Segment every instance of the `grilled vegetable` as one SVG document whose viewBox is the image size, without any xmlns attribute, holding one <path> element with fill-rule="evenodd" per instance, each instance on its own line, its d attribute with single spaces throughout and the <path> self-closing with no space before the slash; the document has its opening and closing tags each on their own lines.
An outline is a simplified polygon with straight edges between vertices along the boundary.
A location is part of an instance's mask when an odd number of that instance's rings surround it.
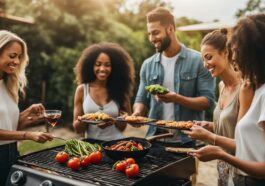
<svg viewBox="0 0 265 186">
<path fill-rule="evenodd" d="M 80 168 L 81 162 L 79 158 L 75 157 L 71 159 L 67 162 L 67 167 L 71 168 L 73 170 L 78 170 Z"/>
<path fill-rule="evenodd" d="M 150 93 L 153 94 L 165 94 L 169 92 L 170 91 L 166 88 L 158 84 L 154 84 L 152 85 L 146 86 L 145 89 L 146 90 Z"/>
<path fill-rule="evenodd" d="M 101 146 L 98 144 L 93 144 L 79 140 L 75 139 L 69 139 L 71 140 L 67 140 L 65 146 L 65 152 L 67 152 L 70 156 L 81 157 L 86 156 L 84 155 L 89 155 L 93 152 L 97 151 L 101 151 Z"/>
<path fill-rule="evenodd" d="M 126 176 L 130 178 L 138 176 L 139 172 L 139 168 L 138 164 L 129 164 L 131 165 L 127 166 L 125 172 Z"/>
<path fill-rule="evenodd" d="M 69 156 L 66 152 L 62 151 L 60 153 L 59 151 L 56 155 L 55 160 L 60 163 L 64 163 L 68 160 Z"/>
<path fill-rule="evenodd" d="M 94 151 L 96 152 L 92 152 L 89 156 L 90 158 L 90 162 L 93 163 L 99 163 L 101 161 L 102 157 L 102 155 L 100 151 Z"/>
</svg>

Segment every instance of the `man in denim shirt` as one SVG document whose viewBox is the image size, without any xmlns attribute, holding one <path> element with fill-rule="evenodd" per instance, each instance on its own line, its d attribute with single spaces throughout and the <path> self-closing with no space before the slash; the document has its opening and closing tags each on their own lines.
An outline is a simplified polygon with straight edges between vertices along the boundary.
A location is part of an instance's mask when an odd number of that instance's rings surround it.
<svg viewBox="0 0 265 186">
<path fill-rule="evenodd" d="M 153 10 L 147 14 L 147 28 L 150 42 L 155 46 L 157 53 L 145 60 L 141 68 L 140 75 L 140 83 L 133 109 L 134 110 L 133 115 L 145 115 L 146 111 L 149 111 L 149 118 L 164 120 L 186 121 L 191 120 L 203 120 L 203 111 L 211 107 L 214 103 L 214 81 L 209 72 L 204 68 L 202 59 L 199 52 L 187 48 L 179 42 L 175 34 L 175 24 L 173 15 L 165 8 L 160 7 Z M 168 88 L 170 92 L 163 95 L 152 95 L 145 90 L 145 86 L 151 85 L 154 84 L 160 84 Z M 194 144 L 191 138 L 189 138 L 178 130 L 174 130 L 175 135 L 172 141 L 184 144 Z M 157 130 L 155 126 L 149 126 L 147 137 L 155 134 Z"/>
</svg>

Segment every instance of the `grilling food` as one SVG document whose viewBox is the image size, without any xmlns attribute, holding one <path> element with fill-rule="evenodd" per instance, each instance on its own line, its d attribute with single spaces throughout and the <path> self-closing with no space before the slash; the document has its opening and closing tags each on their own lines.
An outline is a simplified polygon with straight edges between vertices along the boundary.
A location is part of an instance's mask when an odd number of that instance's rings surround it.
<svg viewBox="0 0 265 186">
<path fill-rule="evenodd" d="M 98 144 L 93 144 L 79 140 L 75 139 L 69 139 L 71 140 L 67 140 L 65 146 L 65 152 L 67 152 L 70 156 L 81 157 L 86 156 L 84 155 L 89 155 L 93 152 L 97 151 L 101 151 L 101 146 Z"/>
<path fill-rule="evenodd" d="M 94 151 L 96 152 L 92 152 L 89 156 L 90 158 L 90 162 L 93 163 L 99 163 L 101 161 L 102 157 L 102 153 L 99 151 Z"/>
<path fill-rule="evenodd" d="M 64 163 L 69 159 L 69 155 L 65 152 L 63 151 L 59 152 L 56 154 L 55 160 L 60 163 Z"/>
<path fill-rule="evenodd" d="M 138 176 L 139 172 L 139 168 L 138 164 L 136 164 L 134 159 L 132 158 L 126 158 L 125 160 L 121 160 L 116 162 L 113 166 L 113 169 L 117 170 L 116 171 L 125 173 L 127 177 L 131 178 L 134 177 Z"/>
<path fill-rule="evenodd" d="M 86 155 L 82 157 L 81 160 L 81 166 L 86 167 L 91 163 L 91 160 L 90 155 Z"/>
<path fill-rule="evenodd" d="M 156 122 L 157 125 L 161 125 L 172 128 L 181 129 L 190 129 L 193 125 L 194 123 L 191 121 L 172 121 L 160 120 Z"/>
<path fill-rule="evenodd" d="M 127 166 L 125 172 L 126 176 L 130 178 L 138 176 L 139 172 L 139 168 L 138 164 L 131 164 Z"/>
<path fill-rule="evenodd" d="M 169 92 L 169 90 L 165 87 L 162 86 L 158 84 L 155 84 L 147 86 L 146 85 L 145 90 L 147 90 L 149 93 L 154 94 L 165 94 Z"/>
<path fill-rule="evenodd" d="M 105 146 L 105 149 L 109 150 L 118 151 L 133 151 L 142 150 L 144 149 L 141 143 L 136 142 L 133 140 L 128 140 L 130 141 L 124 140 L 118 142 L 117 143 L 110 146 Z"/>
<path fill-rule="evenodd" d="M 114 169 L 119 172 L 125 172 L 126 168 L 128 164 L 125 160 L 121 160 L 123 161 L 118 161 L 113 165 L 113 169 Z"/>
<path fill-rule="evenodd" d="M 94 113 L 88 113 L 82 116 L 79 116 L 78 119 L 82 121 L 83 120 L 98 121 L 105 121 L 105 122 L 109 121 L 113 121 L 114 119 L 110 116 L 109 115 L 102 112 L 98 112 Z"/>
<path fill-rule="evenodd" d="M 79 158 L 75 157 L 71 159 L 70 159 L 67 164 L 67 167 L 71 168 L 73 170 L 78 170 L 80 168 L 81 162 Z"/>
<path fill-rule="evenodd" d="M 141 122 L 146 122 L 150 121 L 150 118 L 143 117 L 141 116 L 125 116 L 123 119 L 127 122 L 132 122 L 130 123 L 136 122 L 140 123 Z"/>
<path fill-rule="evenodd" d="M 171 122 L 164 124 L 168 127 L 172 127 L 178 129 L 189 129 L 193 126 L 193 122 L 191 121 L 173 121 L 175 122 Z"/>
</svg>

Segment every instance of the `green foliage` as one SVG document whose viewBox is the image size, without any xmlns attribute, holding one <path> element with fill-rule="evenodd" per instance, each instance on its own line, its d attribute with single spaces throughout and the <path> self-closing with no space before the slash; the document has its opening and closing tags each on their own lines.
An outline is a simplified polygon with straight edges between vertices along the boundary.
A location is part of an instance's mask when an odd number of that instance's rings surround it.
<svg viewBox="0 0 265 186">
<path fill-rule="evenodd" d="M 264 13 L 265 11 L 265 1 L 263 0 L 248 0 L 248 1 L 245 8 L 241 9 L 238 10 L 236 14 L 237 19 L 238 18 L 247 14 L 252 13 Z"/>
<path fill-rule="evenodd" d="M 118 43 L 127 50 L 132 57 L 134 61 L 136 72 L 136 82 L 139 82 L 139 72 L 141 65 L 144 60 L 155 52 L 154 48 L 149 43 L 146 31 L 146 13 L 157 6 L 164 5 L 172 9 L 171 5 L 159 0 L 141 1 L 136 10 L 124 9 L 125 0 L 44 0 L 23 0 L 19 1 L 13 0 L 6 0 L 8 13 L 13 15 L 34 18 L 35 24 L 30 26 L 8 24 L 1 24 L 1 28 L 7 28 L 21 36 L 25 40 L 28 45 L 30 58 L 30 62 L 27 71 L 27 75 L 29 83 L 26 91 L 27 95 L 25 100 L 20 103 L 21 109 L 35 102 L 43 102 L 46 107 L 52 109 L 63 109 L 63 119 L 71 120 L 73 107 L 73 97 L 76 86 L 75 79 L 75 75 L 73 69 L 83 49 L 94 43 L 110 41 Z M 201 38 L 199 33 L 177 33 L 179 39 L 187 46 L 199 50 L 199 45 Z M 199 22 L 185 18 L 181 18 L 177 20 L 177 26 Z"/>
</svg>

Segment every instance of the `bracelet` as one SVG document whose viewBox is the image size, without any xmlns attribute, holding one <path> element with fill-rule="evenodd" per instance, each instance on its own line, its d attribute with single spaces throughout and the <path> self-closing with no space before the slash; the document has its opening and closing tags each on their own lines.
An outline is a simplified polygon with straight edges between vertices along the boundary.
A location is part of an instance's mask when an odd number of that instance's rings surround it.
<svg viewBox="0 0 265 186">
<path fill-rule="evenodd" d="M 217 136 L 218 135 L 214 134 L 214 138 L 213 143 L 214 147 L 216 144 L 216 140 Z"/>
<path fill-rule="evenodd" d="M 23 140 L 26 140 L 26 136 L 27 132 L 24 132 L 23 136 Z"/>
</svg>

